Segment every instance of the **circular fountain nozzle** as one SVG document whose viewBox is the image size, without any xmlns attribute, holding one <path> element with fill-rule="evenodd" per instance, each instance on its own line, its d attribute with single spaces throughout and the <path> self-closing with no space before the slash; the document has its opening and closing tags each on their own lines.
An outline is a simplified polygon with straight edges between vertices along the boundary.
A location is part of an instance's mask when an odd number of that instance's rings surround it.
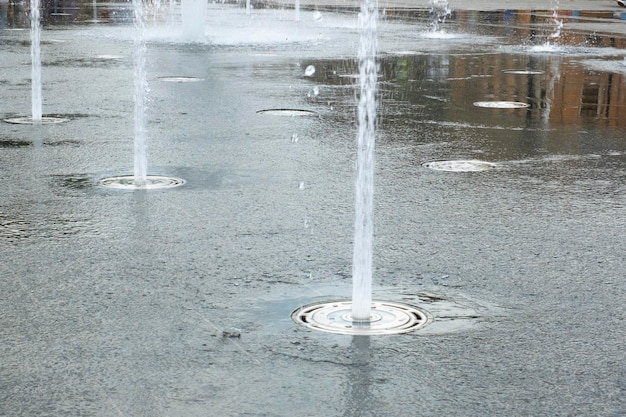
<svg viewBox="0 0 626 417">
<path fill-rule="evenodd" d="M 436 161 L 424 163 L 423 166 L 430 169 L 438 171 L 463 172 L 476 172 L 492 170 L 498 167 L 498 165 L 494 163 L 478 160 L 446 160 L 444 161 Z"/>
<path fill-rule="evenodd" d="M 381 335 L 407 333 L 422 328 L 432 322 L 432 315 L 426 311 L 411 305 L 396 302 L 382 301 L 372 301 L 372 314 L 369 320 L 352 320 L 352 301 L 332 301 L 327 302 L 308 304 L 297 309 L 291 314 L 292 319 L 297 323 L 312 329 L 336 334 L 359 335 Z"/>
<path fill-rule="evenodd" d="M 529 104 L 521 102 L 513 101 L 480 101 L 472 103 L 474 106 L 479 107 L 487 108 L 508 109 L 517 109 L 528 108 Z"/>
<path fill-rule="evenodd" d="M 103 178 L 97 181 L 100 186 L 109 188 L 125 190 L 151 190 L 173 188 L 185 184 L 185 180 L 175 177 L 157 176 L 151 175 L 146 177 L 145 181 L 137 183 L 133 175 L 126 176 L 119 176 Z"/>
<path fill-rule="evenodd" d="M 311 110 L 301 109 L 278 108 L 274 109 L 267 109 L 259 110 L 255 113 L 260 114 L 278 116 L 287 116 L 291 117 L 300 116 L 313 116 L 317 114 L 317 113 Z"/>
<path fill-rule="evenodd" d="M 3 119 L 6 123 L 15 124 L 29 125 L 48 124 L 56 124 L 68 122 L 69 119 L 61 117 L 45 116 L 39 120 L 35 120 L 31 117 L 23 117 Z"/>
</svg>

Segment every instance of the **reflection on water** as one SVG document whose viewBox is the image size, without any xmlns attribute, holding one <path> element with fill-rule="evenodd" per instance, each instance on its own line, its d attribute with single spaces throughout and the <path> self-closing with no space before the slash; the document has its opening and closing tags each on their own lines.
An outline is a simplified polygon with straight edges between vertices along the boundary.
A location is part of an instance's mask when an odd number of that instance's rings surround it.
<svg viewBox="0 0 626 417">
<path fill-rule="evenodd" d="M 344 417 L 352 417 L 375 416 L 376 412 L 373 406 L 376 402 L 372 392 L 372 380 L 370 358 L 370 336 L 353 336 L 350 348 L 353 358 L 348 375 L 347 386 L 347 391 L 345 397 L 345 404 Z"/>
<path fill-rule="evenodd" d="M 64 25 L 76 23 L 94 23 L 97 18 L 99 23 L 106 22 L 132 22 L 132 9 L 129 3 L 97 0 L 99 2 L 75 0 L 51 0 L 42 3 L 41 21 L 45 25 Z M 14 1 L 10 0 L 5 2 L 0 0 L 0 29 L 7 29 L 28 28 L 30 24 L 29 19 L 29 1 Z"/>
<path fill-rule="evenodd" d="M 590 69 L 581 58 L 552 55 L 542 55 L 507 53 L 479 54 L 451 54 L 384 56 L 380 60 L 383 124 L 408 124 L 417 121 L 416 112 L 427 114 L 427 120 L 456 121 L 482 125 L 514 129 L 527 127 L 527 121 L 534 121 L 534 128 L 558 128 L 563 125 L 582 127 L 591 122 L 608 127 L 621 127 L 626 125 L 626 71 L 617 72 L 623 65 L 617 57 L 605 57 L 603 62 L 614 62 L 617 71 Z M 355 72 L 350 61 L 314 62 L 319 69 L 316 81 L 334 86 L 334 99 L 349 102 L 353 96 L 353 91 L 342 87 L 350 86 L 354 80 L 340 75 Z M 496 112 L 473 108 L 472 103 L 477 101 L 515 101 L 528 104 L 528 109 L 512 109 Z"/>
</svg>

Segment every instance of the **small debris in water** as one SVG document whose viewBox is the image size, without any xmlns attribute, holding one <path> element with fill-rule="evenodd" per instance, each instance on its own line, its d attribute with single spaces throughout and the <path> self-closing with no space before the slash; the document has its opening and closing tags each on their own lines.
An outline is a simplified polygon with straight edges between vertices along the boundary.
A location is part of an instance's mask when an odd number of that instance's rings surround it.
<svg viewBox="0 0 626 417">
<path fill-rule="evenodd" d="M 222 335 L 223 338 L 240 338 L 241 336 L 241 330 L 239 329 L 234 328 L 231 328 L 223 330 Z"/>
<path fill-rule="evenodd" d="M 311 65 L 310 65 L 306 67 L 304 74 L 306 77 L 310 77 L 314 75 L 316 71 L 316 70 L 315 66 Z"/>
</svg>

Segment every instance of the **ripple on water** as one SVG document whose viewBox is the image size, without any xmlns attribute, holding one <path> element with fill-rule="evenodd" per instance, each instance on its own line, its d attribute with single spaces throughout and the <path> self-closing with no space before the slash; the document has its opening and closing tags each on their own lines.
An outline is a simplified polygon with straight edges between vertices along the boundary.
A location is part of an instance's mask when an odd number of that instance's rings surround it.
<svg viewBox="0 0 626 417">
<path fill-rule="evenodd" d="M 100 235 L 100 229 L 89 219 L 84 219 L 73 217 L 45 217 L 41 214 L 36 213 L 31 216 L 26 213 L 21 213 L 16 211 L 9 213 L 5 212 L 0 214 L 0 239 L 5 239 L 13 242 L 32 239 L 55 239 L 70 238 L 81 235 L 87 235 L 91 236 Z"/>
</svg>

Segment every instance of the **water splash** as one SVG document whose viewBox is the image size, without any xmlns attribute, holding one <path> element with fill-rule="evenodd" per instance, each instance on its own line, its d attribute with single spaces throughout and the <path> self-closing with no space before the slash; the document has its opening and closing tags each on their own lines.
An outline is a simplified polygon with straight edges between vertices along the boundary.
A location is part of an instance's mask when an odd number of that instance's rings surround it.
<svg viewBox="0 0 626 417">
<path fill-rule="evenodd" d="M 559 0 L 551 0 L 552 9 L 551 7 L 552 14 L 550 19 L 550 23 L 552 24 L 554 28 L 553 32 L 549 35 L 547 40 L 546 45 L 550 45 L 550 40 L 558 40 L 560 36 L 563 26 L 563 19 L 560 18 L 558 12 L 560 8 L 560 4 Z"/>
<path fill-rule="evenodd" d="M 207 19 L 207 5 L 206 0 L 182 0 L 181 5 L 181 20 L 183 36 L 186 40 L 193 41 L 199 41 L 203 39 L 205 35 L 205 27 Z"/>
<path fill-rule="evenodd" d="M 447 18 L 451 15 L 451 10 L 449 4 L 447 0 L 431 0 L 431 13 L 432 17 L 431 22 L 431 32 L 437 33 L 439 32 L 443 32 L 443 28 L 442 26 Z"/>
<path fill-rule="evenodd" d="M 146 27 L 143 0 L 133 0 L 134 21 L 135 27 L 134 52 L 134 180 L 136 185 L 139 186 L 146 184 L 147 172 L 147 151 L 145 125 L 145 110 L 147 85 L 145 65 L 146 56 L 145 31 Z"/>
<path fill-rule="evenodd" d="M 357 155 L 356 208 L 352 273 L 353 277 L 352 310 L 352 320 L 357 321 L 369 321 L 371 317 L 372 291 L 373 237 L 373 187 L 376 108 L 376 92 L 377 70 L 376 63 L 377 41 L 377 0 L 362 0 L 359 18 L 360 28 L 359 68 L 360 94 L 358 108 L 358 144 Z"/>
<path fill-rule="evenodd" d="M 31 0 L 31 14 L 30 18 L 31 26 L 31 74 L 32 80 L 31 92 L 32 104 L 31 102 L 32 118 L 33 122 L 42 122 L 42 92 L 41 69 L 40 40 L 40 0 Z"/>
</svg>

